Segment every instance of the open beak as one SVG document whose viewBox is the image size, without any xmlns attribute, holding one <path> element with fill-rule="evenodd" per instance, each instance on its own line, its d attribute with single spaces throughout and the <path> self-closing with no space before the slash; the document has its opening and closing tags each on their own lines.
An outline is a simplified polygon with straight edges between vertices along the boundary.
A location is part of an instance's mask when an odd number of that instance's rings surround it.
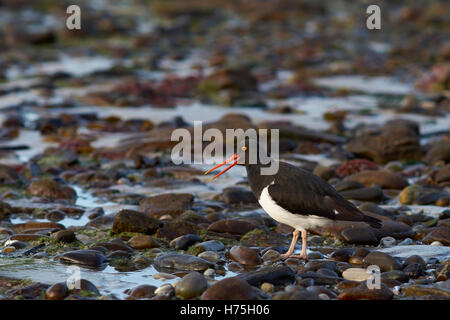
<svg viewBox="0 0 450 320">
<path fill-rule="evenodd" d="M 210 181 L 214 180 L 237 164 L 240 157 L 236 154 L 235 154 L 223 162 L 210 169 L 204 173 L 205 175 L 218 168 L 228 163 L 232 162 L 232 164 L 215 176 L 208 181 Z"/>
</svg>

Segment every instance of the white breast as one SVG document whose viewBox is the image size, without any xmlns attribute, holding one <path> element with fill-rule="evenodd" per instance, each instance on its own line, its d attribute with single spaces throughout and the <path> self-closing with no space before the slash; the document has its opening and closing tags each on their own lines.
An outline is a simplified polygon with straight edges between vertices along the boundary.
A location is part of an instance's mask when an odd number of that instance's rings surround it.
<svg viewBox="0 0 450 320">
<path fill-rule="evenodd" d="M 264 210 L 275 220 L 279 222 L 290 226 L 298 230 L 307 230 L 319 226 L 323 226 L 327 224 L 332 223 L 332 220 L 315 215 L 306 215 L 294 214 L 286 210 L 280 206 L 273 200 L 268 191 L 268 185 L 261 193 L 260 197 L 258 201 Z"/>
</svg>

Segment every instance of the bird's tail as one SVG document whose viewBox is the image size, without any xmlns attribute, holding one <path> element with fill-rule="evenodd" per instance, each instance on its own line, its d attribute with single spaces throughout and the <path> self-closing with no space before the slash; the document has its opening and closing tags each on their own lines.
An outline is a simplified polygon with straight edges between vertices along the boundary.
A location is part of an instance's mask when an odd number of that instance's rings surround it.
<svg viewBox="0 0 450 320">
<path fill-rule="evenodd" d="M 376 218 L 370 216 L 364 215 L 363 221 L 367 223 L 372 227 L 378 229 L 382 227 L 382 221 Z"/>
</svg>

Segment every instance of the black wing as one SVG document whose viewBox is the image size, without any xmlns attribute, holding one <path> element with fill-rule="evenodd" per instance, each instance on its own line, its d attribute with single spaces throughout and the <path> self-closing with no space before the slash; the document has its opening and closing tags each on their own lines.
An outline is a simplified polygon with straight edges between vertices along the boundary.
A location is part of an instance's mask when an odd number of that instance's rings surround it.
<svg viewBox="0 0 450 320">
<path fill-rule="evenodd" d="M 273 200 L 279 205 L 292 213 L 306 215 L 315 215 L 324 217 L 335 220 L 354 221 L 363 221 L 368 223 L 375 228 L 381 227 L 381 221 L 372 217 L 364 215 L 360 210 L 350 202 L 343 198 L 330 184 L 308 171 L 282 162 L 280 162 L 279 173 L 273 184 L 269 186 L 268 191 Z"/>
</svg>

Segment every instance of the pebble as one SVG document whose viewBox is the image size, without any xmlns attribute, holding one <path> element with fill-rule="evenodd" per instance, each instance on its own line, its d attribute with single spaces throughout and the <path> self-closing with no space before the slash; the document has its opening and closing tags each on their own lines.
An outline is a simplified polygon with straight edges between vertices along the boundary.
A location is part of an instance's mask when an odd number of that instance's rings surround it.
<svg viewBox="0 0 450 320">
<path fill-rule="evenodd" d="M 190 234 L 186 234 L 171 240 L 170 245 L 172 247 L 176 250 L 185 250 L 189 247 L 202 240 L 198 235 Z"/>
<path fill-rule="evenodd" d="M 157 240 L 152 237 L 148 235 L 136 235 L 134 236 L 128 240 L 128 245 L 134 249 L 139 250 L 145 249 L 156 248 L 160 246 L 160 245 Z"/>
<path fill-rule="evenodd" d="M 224 249 L 225 248 L 224 244 L 220 241 L 216 240 L 208 240 L 210 241 L 206 241 L 199 243 L 196 244 L 189 249 L 193 251 L 194 252 L 215 251 L 220 251 Z"/>
<path fill-rule="evenodd" d="M 244 280 L 237 277 L 231 277 L 219 281 L 214 284 L 205 291 L 201 297 L 202 300 L 256 300 L 257 296 L 255 292 L 249 284 Z"/>
<path fill-rule="evenodd" d="M 230 254 L 231 258 L 237 262 L 243 265 L 253 266 L 258 265 L 262 262 L 257 252 L 254 250 L 248 248 L 243 246 L 233 246 L 230 250 L 229 254 Z"/>
<path fill-rule="evenodd" d="M 45 298 L 49 300 L 61 300 L 65 298 L 69 295 L 69 290 L 66 283 L 65 282 L 61 282 L 53 285 L 46 290 L 45 294 Z"/>
<path fill-rule="evenodd" d="M 380 241 L 380 245 L 384 247 L 393 247 L 391 246 L 395 245 L 396 239 L 392 237 L 383 237 Z"/>
<path fill-rule="evenodd" d="M 73 264 L 77 264 L 82 266 L 91 267 L 97 268 L 103 266 L 106 261 L 106 257 L 101 253 L 97 251 L 93 250 L 78 250 L 74 251 L 70 251 L 62 254 L 60 258 L 62 263 Z"/>
<path fill-rule="evenodd" d="M 274 284 L 275 285 L 282 285 L 294 283 L 296 278 L 294 273 L 290 267 L 280 265 L 275 267 L 264 267 L 254 271 L 246 272 L 239 274 L 238 277 L 243 279 L 253 286 L 258 286 L 265 282 Z"/>
<path fill-rule="evenodd" d="M 13 246 L 6 246 L 8 247 L 3 248 L 2 253 L 11 253 L 16 251 L 16 248 Z"/>
<path fill-rule="evenodd" d="M 51 234 L 51 238 L 59 242 L 67 243 L 71 243 L 77 240 L 74 232 L 71 230 L 61 230 Z"/>
<path fill-rule="evenodd" d="M 380 289 L 373 288 L 371 289 L 368 288 L 366 283 L 363 282 L 357 286 L 345 289 L 339 294 L 338 299 L 341 300 L 358 300 L 362 299 L 367 300 L 389 300 L 393 299 L 393 293 L 388 287 L 383 284 L 380 285 Z"/>
<path fill-rule="evenodd" d="M 163 284 L 154 291 L 154 294 L 158 296 L 162 295 L 167 296 L 173 296 L 174 294 L 174 287 L 170 284 Z"/>
<path fill-rule="evenodd" d="M 176 296 L 181 297 L 185 299 L 191 299 L 195 297 L 199 296 L 207 289 L 208 285 L 206 278 L 201 274 L 197 272 L 191 272 L 183 277 L 180 281 L 178 281 L 175 287 L 175 292 Z"/>
<path fill-rule="evenodd" d="M 375 265 L 379 267 L 381 271 L 382 272 L 394 270 L 401 270 L 401 266 L 399 262 L 394 258 L 387 254 L 383 252 L 382 252 L 375 251 L 370 253 L 364 258 L 363 263 L 364 267 L 366 267 L 366 268 L 371 265 Z"/>
<path fill-rule="evenodd" d="M 130 291 L 129 295 L 136 298 L 149 298 L 153 297 L 157 288 L 156 286 L 150 285 L 142 284 L 144 285 L 140 285 L 134 288 Z"/>
<path fill-rule="evenodd" d="M 265 282 L 261 284 L 260 288 L 263 292 L 267 293 L 271 293 L 275 291 L 274 290 L 275 286 L 273 284 L 266 282 Z"/>
<path fill-rule="evenodd" d="M 194 199 L 193 194 L 183 193 L 166 193 L 146 198 L 141 201 L 139 205 L 139 210 L 153 217 L 158 218 L 164 215 L 170 215 L 173 217 L 177 217 L 187 210 L 191 209 Z"/>
<path fill-rule="evenodd" d="M 155 232 L 160 226 L 160 222 L 156 219 L 144 213 L 132 210 L 124 209 L 121 210 L 115 215 L 112 230 L 113 233 L 118 234 L 124 232 L 134 232 L 147 234 L 151 234 Z"/>
<path fill-rule="evenodd" d="M 265 261 L 279 261 L 281 256 L 279 252 L 272 249 L 269 249 L 263 254 L 262 259 Z"/>
<path fill-rule="evenodd" d="M 185 254 L 175 253 L 167 253 L 156 258 L 154 264 L 156 268 L 165 268 L 181 270 L 190 271 L 203 271 L 213 266 L 212 263 L 204 259 L 194 256 Z"/>
<path fill-rule="evenodd" d="M 205 270 L 203 274 L 206 277 L 210 278 L 214 278 L 216 274 L 215 270 L 211 268 L 210 268 L 206 270 Z"/>
<path fill-rule="evenodd" d="M 220 255 L 217 253 L 213 251 L 206 251 L 202 252 L 197 256 L 208 261 L 215 263 L 220 260 Z"/>
<path fill-rule="evenodd" d="M 437 296 L 450 297 L 450 290 L 442 288 L 437 287 L 432 285 L 422 285 L 414 284 L 407 287 L 406 290 L 402 290 L 402 292 L 406 296 Z"/>
<path fill-rule="evenodd" d="M 371 273 L 367 272 L 367 270 L 363 268 L 349 268 L 342 273 L 343 278 L 347 280 L 358 281 L 366 281 L 371 275 Z"/>
<path fill-rule="evenodd" d="M 350 258 L 355 252 L 355 250 L 351 248 L 339 248 L 332 252 L 332 253 L 330 256 L 330 258 L 336 261 L 347 262 L 348 262 Z"/>
</svg>

